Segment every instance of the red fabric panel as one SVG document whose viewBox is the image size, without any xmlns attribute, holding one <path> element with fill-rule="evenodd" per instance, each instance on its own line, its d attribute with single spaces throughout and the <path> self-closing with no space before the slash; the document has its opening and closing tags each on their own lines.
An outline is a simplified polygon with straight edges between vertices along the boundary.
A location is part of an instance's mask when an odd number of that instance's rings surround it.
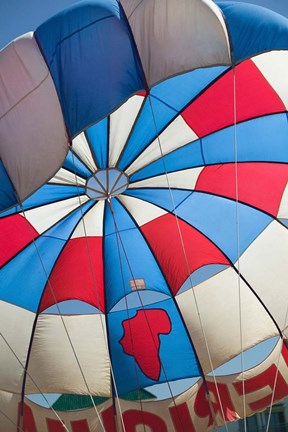
<svg viewBox="0 0 288 432">
<path fill-rule="evenodd" d="M 22 215 L 14 215 L 0 219 L 0 242 L 1 246 L 0 253 L 0 267 L 2 266 L 10 259 L 20 251 L 34 239 L 38 237 L 38 233 L 29 222 Z"/>
<path fill-rule="evenodd" d="M 238 163 L 237 167 L 238 173 L 238 200 L 251 205 L 267 212 L 275 216 L 277 216 L 281 201 L 282 196 L 288 180 L 288 166 L 285 164 L 269 163 Z M 235 174 L 235 163 L 228 164 L 208 166 L 204 168 L 199 177 L 196 185 L 195 190 L 203 191 L 235 199 L 236 195 Z"/>
<path fill-rule="evenodd" d="M 157 259 L 171 289 L 174 295 L 176 294 L 188 277 L 188 270 L 175 217 L 171 214 L 167 214 L 156 219 L 146 224 L 141 227 L 143 233 L 151 247 Z M 179 220 L 179 225 L 184 245 L 190 272 L 191 273 L 205 265 L 212 264 L 229 264 L 229 262 L 219 249 L 204 236 L 195 229 L 183 221 Z"/>
<path fill-rule="evenodd" d="M 200 137 L 234 124 L 234 93 L 233 89 L 234 85 L 233 71 L 229 71 L 218 80 L 210 87 L 181 114 L 187 123 L 196 133 Z M 236 67 L 236 84 L 237 122 L 243 121 L 263 115 L 286 111 L 284 104 L 278 95 L 251 60 L 247 60 Z"/>
<path fill-rule="evenodd" d="M 59 302 L 69 300 L 80 300 L 90 304 L 104 311 L 103 257 L 102 254 L 102 237 L 88 237 L 86 238 L 77 238 L 69 240 L 61 254 L 51 274 L 49 280 L 58 303 Z M 42 299 L 40 311 L 42 311 L 55 303 L 51 290 L 47 284 L 45 288 L 45 292 Z"/>
</svg>

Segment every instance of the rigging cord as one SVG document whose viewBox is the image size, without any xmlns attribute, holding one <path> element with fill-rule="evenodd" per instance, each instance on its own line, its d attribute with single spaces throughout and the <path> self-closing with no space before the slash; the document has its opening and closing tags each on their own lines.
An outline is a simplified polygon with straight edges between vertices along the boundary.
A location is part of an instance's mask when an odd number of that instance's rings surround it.
<svg viewBox="0 0 288 432">
<path fill-rule="evenodd" d="M 242 316 L 242 304 L 241 281 L 240 258 L 240 230 L 239 207 L 239 194 L 238 161 L 238 153 L 237 130 L 237 107 L 236 74 L 236 69 L 235 65 L 232 66 L 233 76 L 233 126 L 234 132 L 233 136 L 234 142 L 234 156 L 235 178 L 235 189 L 236 217 L 236 225 L 237 247 L 237 267 L 238 295 L 239 325 L 240 337 L 240 351 L 242 384 L 243 406 L 244 432 L 247 432 L 246 405 L 245 382 L 245 378 L 244 373 L 245 369 L 244 360 L 243 339 Z"/>
<path fill-rule="evenodd" d="M 63 317 L 61 313 L 60 308 L 50 281 L 50 278 L 46 270 L 40 253 L 37 245 L 33 237 L 29 221 L 28 220 L 22 203 L 19 199 L 21 209 L 24 217 L 27 223 L 28 229 L 30 231 L 32 242 L 35 248 L 38 257 L 47 282 L 47 284 L 54 300 L 54 303 L 57 309 L 58 314 L 62 323 L 70 345 L 76 361 L 89 395 L 94 409 L 100 424 L 104 432 L 105 430 L 101 417 L 96 406 L 92 395 L 90 390 L 82 368 L 70 336 L 66 325 Z M 38 319 L 39 313 L 37 317 Z M 81 207 L 82 209 L 82 202 Z"/>
<path fill-rule="evenodd" d="M 6 414 L 0 409 L 0 414 L 4 417 L 17 428 L 17 431 L 24 432 L 25 432 L 22 427 L 21 427 L 13 420 Z"/>
<path fill-rule="evenodd" d="M 35 85 L 32 89 L 19 99 L 18 99 L 16 103 L 15 103 L 6 111 L 0 116 L 0 121 L 16 107 L 26 99 L 34 92 L 39 89 L 44 82 L 50 77 L 50 72 L 48 67 L 46 65 L 47 69 L 47 73 L 46 74 L 40 82 Z M 14 48 L 14 43 L 12 40 L 12 45 Z"/>
<path fill-rule="evenodd" d="M 278 376 L 279 374 L 279 368 L 280 360 L 282 352 L 283 346 L 285 346 L 283 342 L 283 339 L 280 339 L 281 341 L 279 349 L 279 353 L 277 357 L 276 371 L 274 380 L 272 393 L 271 397 L 271 401 L 269 407 L 269 411 L 266 428 L 266 432 L 270 431 L 269 430 L 272 412 L 272 410 L 274 402 L 276 388 Z M 287 349 L 286 346 L 285 349 Z"/>
<path fill-rule="evenodd" d="M 174 199 L 172 191 L 170 184 L 168 173 L 166 166 L 164 155 L 162 148 L 160 137 L 157 125 L 156 119 L 150 94 L 148 96 L 152 114 L 155 130 L 163 164 L 164 169 L 169 192 L 178 232 L 185 263 L 187 270 L 188 277 L 190 282 L 193 295 L 201 329 L 203 336 L 208 357 L 217 395 L 219 402 L 221 413 L 226 431 L 228 432 L 228 428 L 221 399 L 215 374 L 213 364 L 206 334 L 200 311 L 195 292 L 193 288 L 193 284 L 188 261 L 187 255 L 179 222 Z M 204 372 L 203 373 L 203 383 L 204 381 L 209 406 L 213 420 L 215 430 L 218 431 L 218 427 L 215 413 L 213 407 L 208 386 Z"/>
<path fill-rule="evenodd" d="M 91 255 L 90 246 L 88 241 L 87 228 L 86 230 L 85 218 L 83 213 L 83 209 L 81 203 L 79 186 L 76 172 L 75 157 L 73 151 L 71 149 L 76 185 L 78 191 L 78 195 L 79 203 L 81 214 L 81 220 L 83 227 L 86 246 L 91 274 L 93 281 L 93 287 L 95 292 L 96 298 L 98 304 L 98 308 L 100 311 L 100 301 L 98 292 L 97 287 L 97 283 L 93 264 Z M 120 400 L 116 384 L 115 376 L 113 370 L 112 361 L 110 357 L 110 353 L 108 341 L 108 329 L 107 324 L 103 325 L 103 314 L 100 314 L 100 320 L 107 351 L 109 360 L 111 375 L 116 397 L 118 407 L 120 416 L 121 424 L 124 432 L 126 431 L 123 416 Z M 106 178 L 106 184 L 108 184 L 108 180 Z M 107 330 L 105 333 L 105 326 Z M 108 175 L 106 172 L 106 176 Z"/>
<path fill-rule="evenodd" d="M 113 211 L 112 215 L 113 217 L 116 233 L 119 238 L 129 270 L 135 287 L 136 287 L 136 291 L 145 317 L 153 343 L 156 349 L 157 349 L 155 340 L 154 339 L 152 330 L 148 319 L 146 313 L 145 307 L 139 292 L 138 291 L 136 281 L 124 246 L 116 221 L 115 216 Z M 183 432 L 186 432 L 182 422 L 182 420 L 178 412 L 177 405 L 175 400 L 175 396 L 173 394 L 171 386 L 165 369 L 160 356 L 159 357 L 159 361 L 165 377 L 168 389 L 171 395 L 172 400 L 176 410 L 179 421 L 181 425 L 182 429 Z"/>
<path fill-rule="evenodd" d="M 69 431 L 57 413 L 50 404 L 48 400 L 45 395 L 44 395 L 35 381 L 31 375 L 21 361 L 16 353 L 3 334 L 0 331 L 0 334 L 4 342 L 8 348 L 12 353 L 16 359 L 37 389 L 42 396 L 45 401 L 56 417 L 61 423 L 61 424 L 66 431 L 69 432 Z M 20 426 L 17 428 L 22 431 L 23 429 L 23 424 L 21 425 L 22 420 L 23 422 L 23 418 L 21 415 L 20 420 Z M 15 424 L 9 417 L 6 418 L 8 418 Z"/>
<path fill-rule="evenodd" d="M 274 401 L 278 376 L 279 372 L 279 366 L 282 353 L 283 347 L 288 351 L 286 344 L 284 344 L 284 339 L 285 338 L 281 337 L 281 347 L 280 347 L 278 356 L 277 360 L 276 371 L 271 398 L 271 402 L 269 408 L 269 412 L 266 431 L 267 432 L 269 431 L 269 429 Z M 288 305 L 287 305 L 283 329 L 284 329 L 284 331 L 287 326 L 288 314 Z"/>
<path fill-rule="evenodd" d="M 120 250 L 119 240 L 118 235 L 120 238 L 115 218 L 113 206 L 110 198 L 108 198 L 108 202 L 113 219 L 116 235 L 117 250 L 120 264 L 120 268 L 122 285 L 124 294 L 125 304 L 128 320 L 129 329 L 130 333 L 130 338 L 133 354 L 133 361 L 135 372 L 136 379 L 137 383 L 137 388 L 140 406 L 143 425 L 144 425 L 144 432 L 146 432 L 146 426 L 144 421 L 143 408 L 143 403 L 141 397 L 140 391 L 141 389 L 138 371 L 137 368 L 136 359 L 134 353 L 134 346 L 132 333 L 130 319 L 129 309 L 128 305 L 127 294 L 125 286 L 123 267 L 122 262 Z M 135 285 L 135 279 L 134 282 Z"/>
</svg>

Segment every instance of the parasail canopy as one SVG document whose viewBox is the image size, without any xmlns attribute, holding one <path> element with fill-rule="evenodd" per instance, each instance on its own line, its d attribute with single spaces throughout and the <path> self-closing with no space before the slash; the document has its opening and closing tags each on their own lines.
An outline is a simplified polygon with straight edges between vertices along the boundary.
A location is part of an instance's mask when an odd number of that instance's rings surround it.
<svg viewBox="0 0 288 432">
<path fill-rule="evenodd" d="M 246 4 L 205 0 L 125 0 L 83 1 L 44 22 L 35 32 L 19 37 L 0 52 L 0 269 L 0 431 L 51 432 L 145 431 L 176 432 L 209 430 L 263 409 L 288 395 L 287 313 L 288 177 L 287 116 L 288 94 L 288 20 L 263 8 Z M 215 369 L 272 336 L 280 339 L 267 360 L 249 371 L 218 378 Z M 51 393 L 89 396 L 92 407 L 65 413 L 39 407 L 28 400 L 26 395 Z M 141 397 L 151 386 L 167 384 L 166 399 L 160 402 Z M 197 382 L 179 396 L 173 392 L 172 383 L 190 378 Z M 135 393 L 139 396 L 133 402 L 126 396 Z"/>
</svg>

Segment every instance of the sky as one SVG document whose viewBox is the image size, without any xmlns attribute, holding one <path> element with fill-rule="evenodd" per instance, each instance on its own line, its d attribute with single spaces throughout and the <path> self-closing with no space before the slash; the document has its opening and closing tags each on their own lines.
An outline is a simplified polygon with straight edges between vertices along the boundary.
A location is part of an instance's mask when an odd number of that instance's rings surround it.
<svg viewBox="0 0 288 432">
<path fill-rule="evenodd" d="M 58 12 L 75 3 L 79 2 L 79 0 L 0 0 L 0 49 L 7 45 L 10 41 L 23 34 L 30 31 L 34 31 L 40 24 Z M 288 17 L 288 0 L 258 0 L 248 1 L 243 1 L 247 3 L 252 3 L 266 7 Z M 265 357 L 272 348 L 276 340 L 263 344 L 258 348 L 257 355 L 258 360 Z M 232 373 L 239 370 L 240 359 L 237 359 L 228 366 L 220 368 L 219 373 Z M 257 357 L 253 351 L 247 357 L 245 366 L 250 367 L 256 363 L 255 358 Z M 220 0 L 225 2 L 230 0 Z"/>
<path fill-rule="evenodd" d="M 79 0 L 0 0 L 0 49 L 2 48 L 12 40 L 17 37 L 27 32 L 35 30 L 41 23 L 61 10 L 72 4 L 79 2 Z M 271 9 L 288 17 L 288 0 L 257 0 L 249 1 L 244 2 L 257 4 Z M 225 2 L 229 0 L 221 0 Z"/>
</svg>

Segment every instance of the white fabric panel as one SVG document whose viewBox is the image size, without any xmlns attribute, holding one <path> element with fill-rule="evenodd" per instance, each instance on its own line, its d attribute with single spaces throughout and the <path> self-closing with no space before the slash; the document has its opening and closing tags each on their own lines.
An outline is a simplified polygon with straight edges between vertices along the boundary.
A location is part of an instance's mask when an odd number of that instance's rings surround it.
<svg viewBox="0 0 288 432">
<path fill-rule="evenodd" d="M 73 151 L 77 154 L 82 162 L 94 173 L 97 169 L 95 162 L 88 143 L 84 133 L 82 133 L 73 139 L 72 143 L 72 147 Z"/>
<path fill-rule="evenodd" d="M 29 365 L 29 372 L 36 381 L 42 392 L 63 393 L 89 394 L 66 333 L 60 316 L 43 314 L 39 316 L 35 333 Z M 95 395 L 110 396 L 110 364 L 106 338 L 105 315 L 94 314 L 96 315 L 82 315 L 62 316 L 91 393 Z M 27 380 L 26 393 L 38 393 L 32 382 Z"/>
<path fill-rule="evenodd" d="M 103 236 L 103 221 L 104 207 L 105 201 L 99 201 L 96 205 L 92 207 L 92 209 L 88 211 L 79 223 L 76 228 L 71 238 L 76 238 L 90 236 Z"/>
<path fill-rule="evenodd" d="M 0 340 L 0 389 L 11 392 L 21 393 L 23 375 L 30 339 L 35 314 L 27 310 L 5 302 L 0 301 L 0 327 L 1 331 Z M 22 365 L 18 361 L 11 350 L 7 345 L 1 335 L 3 335 L 6 340 L 19 359 Z"/>
<path fill-rule="evenodd" d="M 22 200 L 53 176 L 64 160 L 68 149 L 68 139 L 61 109 L 56 91 L 48 69 L 32 33 L 30 33 L 15 40 L 0 52 L 0 156 L 13 183 L 19 195 Z"/>
<path fill-rule="evenodd" d="M 0 391 L 0 432 L 16 432 L 17 428 L 15 427 L 15 423 L 17 426 L 18 414 L 18 404 L 20 401 L 20 395 L 13 394 L 6 392 Z M 5 415 L 1 414 L 4 413 Z"/>
<path fill-rule="evenodd" d="M 40 234 L 47 230 L 56 223 L 66 216 L 71 212 L 79 207 L 81 202 L 82 205 L 90 199 L 85 195 L 83 196 L 75 197 L 38 207 L 31 210 L 26 211 L 23 215 L 33 226 L 37 231 Z"/>
<path fill-rule="evenodd" d="M 109 167 L 115 167 L 131 130 L 144 100 L 144 97 L 136 95 L 132 97 L 117 110 L 110 115 L 110 124 L 109 147 Z"/>
<path fill-rule="evenodd" d="M 161 158 L 162 154 L 165 155 L 185 145 L 198 139 L 198 137 L 195 133 L 187 124 L 184 120 L 182 116 L 178 116 L 159 136 L 159 140 L 155 139 L 147 149 L 130 165 L 126 171 L 127 175 L 132 175 L 136 171 Z M 161 149 L 160 150 L 159 141 L 160 140 Z"/>
<path fill-rule="evenodd" d="M 234 269 L 228 268 L 200 284 L 176 297 L 177 302 L 192 339 L 201 364 L 205 373 L 211 371 L 210 364 L 193 293 L 194 292 L 205 332 L 209 349 L 211 355 L 213 367 L 216 368 L 241 352 L 239 307 L 238 276 Z M 241 305 L 243 348 L 245 350 L 255 345 L 260 341 L 278 334 L 276 327 L 259 301 L 244 282 L 240 281 L 241 297 Z"/>
<path fill-rule="evenodd" d="M 288 218 L 288 182 L 284 191 L 279 209 L 277 217 L 280 218 Z"/>
<path fill-rule="evenodd" d="M 148 222 L 149 222 L 167 213 L 166 211 L 154 205 L 144 201 L 137 198 L 121 195 L 118 198 L 130 213 L 136 221 L 139 226 L 141 226 Z"/>
<path fill-rule="evenodd" d="M 288 88 L 287 84 L 288 68 L 288 51 L 273 51 L 271 52 L 265 53 L 255 57 L 252 59 L 266 79 L 278 94 L 282 101 L 288 110 Z"/>
<path fill-rule="evenodd" d="M 86 180 L 67 170 L 63 168 L 60 168 L 60 169 L 50 181 L 49 179 L 49 183 L 63 184 L 67 185 L 80 186 L 85 186 L 86 184 Z"/>
<path fill-rule="evenodd" d="M 143 66 L 147 81 L 150 86 L 170 76 L 200 67 L 221 64 L 230 64 L 230 50 L 227 30 L 221 12 L 212 0 L 179 0 L 175 1 L 167 0 L 150 0 L 146 1 L 124 0 L 121 3 L 128 18 Z"/>
<path fill-rule="evenodd" d="M 170 173 L 150 178 L 133 183 L 130 183 L 129 188 L 141 188 L 145 187 L 162 188 L 173 188 L 193 190 L 200 174 L 204 168 L 199 166 L 198 168 L 194 168 Z"/>
<path fill-rule="evenodd" d="M 257 293 L 269 310 L 282 330 L 288 325 L 287 317 L 286 316 L 288 305 L 287 289 L 288 285 L 288 230 L 276 221 L 273 221 L 250 246 L 240 258 L 241 273 Z"/>
</svg>

